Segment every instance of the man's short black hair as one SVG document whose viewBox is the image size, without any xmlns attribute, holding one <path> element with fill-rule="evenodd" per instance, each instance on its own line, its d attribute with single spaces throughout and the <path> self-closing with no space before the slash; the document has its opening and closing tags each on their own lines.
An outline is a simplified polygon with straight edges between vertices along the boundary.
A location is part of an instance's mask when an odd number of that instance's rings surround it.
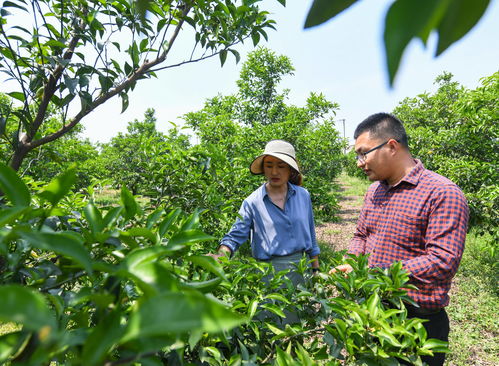
<svg viewBox="0 0 499 366">
<path fill-rule="evenodd" d="M 398 118 L 391 114 L 385 113 L 377 113 L 368 117 L 358 125 L 354 133 L 354 138 L 355 140 L 362 134 L 369 131 L 370 137 L 381 140 L 387 140 L 391 138 L 395 139 L 408 150 L 408 140 L 406 132 L 402 122 Z"/>
</svg>

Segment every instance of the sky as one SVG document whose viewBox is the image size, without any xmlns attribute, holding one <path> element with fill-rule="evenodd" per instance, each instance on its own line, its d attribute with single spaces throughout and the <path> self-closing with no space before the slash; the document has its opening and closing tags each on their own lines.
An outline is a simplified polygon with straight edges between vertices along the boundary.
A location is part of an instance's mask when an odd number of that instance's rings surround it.
<svg viewBox="0 0 499 366">
<path fill-rule="evenodd" d="M 304 31 L 303 26 L 312 0 L 288 0 L 285 8 L 276 0 L 264 0 L 261 7 L 271 12 L 271 18 L 275 19 L 277 31 L 268 30 L 269 41 L 260 43 L 275 52 L 289 57 L 295 69 L 294 76 L 288 76 L 281 82 L 282 88 L 290 89 L 288 104 L 303 106 L 310 92 L 323 93 L 327 99 L 341 105 L 336 115 L 337 127 L 351 141 L 355 126 L 372 113 L 389 112 L 404 98 L 435 90 L 434 79 L 444 71 L 454 73 L 454 80 L 469 88 L 477 88 L 481 77 L 488 76 L 499 70 L 499 0 L 492 0 L 485 14 L 474 29 L 440 56 L 435 59 L 436 37 L 432 35 L 426 48 L 420 41 L 414 40 L 405 51 L 394 85 L 390 88 L 385 66 L 384 49 L 382 38 L 385 13 L 392 1 L 386 0 L 360 1 L 335 18 L 320 26 Z M 101 106 L 82 120 L 85 129 L 83 136 L 94 142 L 107 142 L 119 132 L 126 131 L 127 123 L 135 119 L 142 120 L 146 108 L 155 108 L 158 130 L 166 132 L 172 122 L 181 127 L 183 114 L 201 109 L 207 99 L 220 94 L 227 95 L 236 92 L 236 82 L 246 54 L 253 49 L 251 41 L 238 48 L 242 56 L 239 65 L 229 53 L 225 66 L 221 67 L 218 57 L 158 72 L 158 79 L 141 80 L 129 95 L 130 104 L 128 110 L 121 114 L 121 100 L 116 98 Z M 188 56 L 189 39 L 181 38 L 172 51 L 179 60 Z"/>
</svg>

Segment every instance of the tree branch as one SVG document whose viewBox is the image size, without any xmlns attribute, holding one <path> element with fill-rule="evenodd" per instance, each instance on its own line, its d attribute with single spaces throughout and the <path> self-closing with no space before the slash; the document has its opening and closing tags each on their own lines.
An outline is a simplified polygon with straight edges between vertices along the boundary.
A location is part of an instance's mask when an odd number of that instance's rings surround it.
<svg viewBox="0 0 499 366">
<path fill-rule="evenodd" d="M 149 72 L 151 72 L 151 68 L 165 61 L 165 60 L 181 29 L 184 22 L 183 18 L 188 14 L 192 6 L 186 6 L 183 11 L 183 16 L 177 25 L 173 34 L 169 42 L 168 47 L 161 56 L 154 60 L 149 62 L 147 60 L 127 79 L 122 83 L 107 93 L 103 94 L 96 99 L 86 109 L 82 109 L 73 119 L 69 124 L 62 127 L 57 131 L 40 139 L 33 141 L 23 141 L 28 151 L 44 144 L 55 140 L 71 130 L 87 115 L 96 108 L 116 95 L 129 88 L 134 83 Z M 38 127 L 44 119 L 38 120 L 37 118 Z M 44 99 L 48 104 L 49 98 L 47 99 L 44 92 Z M 62 73 L 62 69 L 54 71 L 54 75 L 56 72 Z M 39 110 L 39 115 L 40 113 L 41 107 Z"/>
</svg>

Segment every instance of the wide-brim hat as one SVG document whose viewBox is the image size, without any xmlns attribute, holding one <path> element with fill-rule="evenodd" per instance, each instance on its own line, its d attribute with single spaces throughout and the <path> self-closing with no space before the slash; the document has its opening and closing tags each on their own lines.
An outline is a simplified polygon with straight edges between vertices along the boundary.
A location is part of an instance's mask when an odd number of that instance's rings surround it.
<svg viewBox="0 0 499 366">
<path fill-rule="evenodd" d="M 296 159 L 295 149 L 290 143 L 283 140 L 272 140 L 266 144 L 264 152 L 260 155 L 254 159 L 250 166 L 250 171 L 254 174 L 263 174 L 263 160 L 265 156 L 272 156 L 277 158 L 287 163 L 290 167 L 299 172 L 299 168 Z"/>
</svg>

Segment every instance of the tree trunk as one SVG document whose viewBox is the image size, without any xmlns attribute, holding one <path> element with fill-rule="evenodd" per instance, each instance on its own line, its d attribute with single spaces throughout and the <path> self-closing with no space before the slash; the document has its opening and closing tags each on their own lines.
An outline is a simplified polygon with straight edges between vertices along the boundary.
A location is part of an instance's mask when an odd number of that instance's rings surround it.
<svg viewBox="0 0 499 366">
<path fill-rule="evenodd" d="M 19 144 L 14 153 L 10 162 L 10 167 L 17 171 L 19 170 L 24 159 L 30 150 L 27 145 L 22 142 L 19 142 Z"/>
</svg>

